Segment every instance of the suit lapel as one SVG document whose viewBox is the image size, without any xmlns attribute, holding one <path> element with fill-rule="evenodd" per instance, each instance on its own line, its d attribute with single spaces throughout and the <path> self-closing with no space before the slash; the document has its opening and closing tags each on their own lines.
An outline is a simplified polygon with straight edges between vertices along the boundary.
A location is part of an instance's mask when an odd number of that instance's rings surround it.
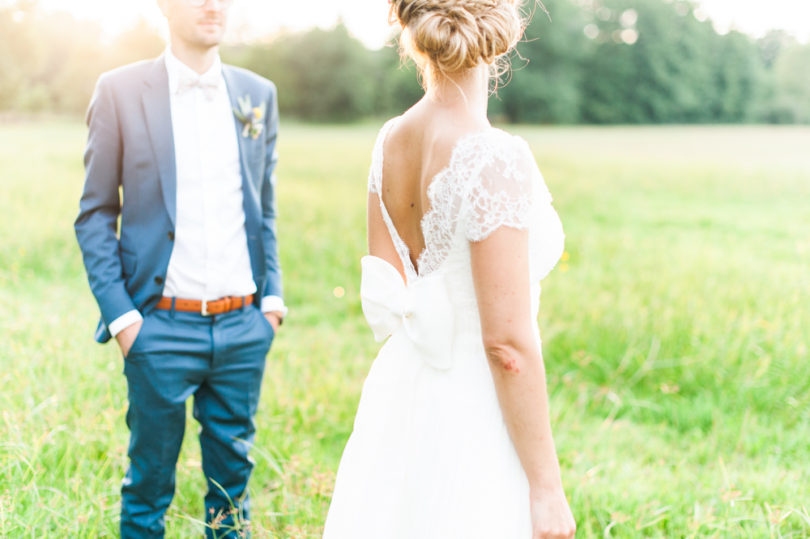
<svg viewBox="0 0 810 539">
<path fill-rule="evenodd" d="M 246 137 L 242 136 L 243 125 L 239 119 L 233 114 L 235 133 L 238 141 L 240 162 L 243 182 L 243 189 L 249 185 L 251 177 L 251 172 L 249 167 L 247 158 Z M 228 66 L 223 66 L 223 74 L 226 84 L 232 109 L 237 109 L 241 90 L 237 78 Z"/>
<path fill-rule="evenodd" d="M 171 112 L 168 78 L 164 57 L 160 56 L 154 63 L 149 76 L 144 82 L 145 86 L 142 98 L 146 121 L 153 150 L 158 166 L 161 186 L 164 202 L 171 221 L 174 226 L 176 217 L 176 164 Z"/>
<path fill-rule="evenodd" d="M 243 206 L 245 213 L 245 224 L 250 258 L 254 276 L 260 289 L 262 285 L 258 280 L 261 273 L 262 261 L 264 257 L 262 243 L 260 239 L 262 234 L 261 207 L 260 193 L 253 179 L 254 171 L 249 167 L 248 152 L 248 144 L 249 138 L 242 136 L 243 123 L 233 114 L 235 133 L 238 142 L 243 196 Z M 240 86 L 238 77 L 233 69 L 227 65 L 223 65 L 223 74 L 226 84 L 232 109 L 238 109 L 238 98 L 250 93 Z"/>
</svg>

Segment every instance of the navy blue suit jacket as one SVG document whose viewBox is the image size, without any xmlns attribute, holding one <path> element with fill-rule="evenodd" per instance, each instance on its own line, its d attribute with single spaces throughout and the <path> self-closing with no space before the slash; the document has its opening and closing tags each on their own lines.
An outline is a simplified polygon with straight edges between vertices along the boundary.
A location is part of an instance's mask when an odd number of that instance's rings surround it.
<svg viewBox="0 0 810 539">
<path fill-rule="evenodd" d="M 95 337 L 101 343 L 111 338 L 107 325 L 133 308 L 147 314 L 161 297 L 173 244 L 176 210 L 176 170 L 168 79 L 164 57 L 122 67 L 102 75 L 98 82 L 87 115 L 89 135 L 84 158 L 86 177 L 75 229 L 91 288 L 102 313 Z M 276 88 L 271 82 L 249 71 L 225 65 L 222 70 L 232 103 L 236 107 L 238 98 L 249 96 L 255 106 L 266 103 L 263 134 L 257 139 L 242 136 L 242 123 L 234 115 L 234 135 L 239 141 L 246 233 L 253 277 L 257 287 L 255 302 L 268 295 L 283 296 L 275 226 L 276 210 L 274 176 L 278 119 Z"/>
</svg>

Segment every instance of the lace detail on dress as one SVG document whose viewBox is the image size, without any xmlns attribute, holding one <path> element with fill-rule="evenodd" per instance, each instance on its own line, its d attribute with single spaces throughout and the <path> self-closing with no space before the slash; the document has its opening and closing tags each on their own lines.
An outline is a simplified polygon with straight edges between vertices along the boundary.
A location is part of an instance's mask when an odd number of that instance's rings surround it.
<svg viewBox="0 0 810 539">
<path fill-rule="evenodd" d="M 533 201 L 533 186 L 539 173 L 527 144 L 522 140 L 496 128 L 460 137 L 454 148 L 448 166 L 435 177 L 427 191 L 431 207 L 421 222 L 426 246 L 418 261 L 421 276 L 435 271 L 444 261 L 451 250 L 460 220 L 463 220 L 465 237 L 471 241 L 481 241 L 500 226 L 528 228 Z M 547 193 L 544 184 L 542 190 Z"/>
<path fill-rule="evenodd" d="M 383 164 L 383 147 L 386 136 L 395 122 L 395 117 L 382 127 L 375 144 L 369 178 L 369 192 L 377 194 L 385 223 L 409 280 L 432 273 L 440 267 L 454 247 L 459 224 L 468 241 L 481 241 L 499 227 L 506 226 L 523 229 L 529 226 L 533 208 L 538 193 L 551 200 L 528 145 L 520 138 L 494 128 L 462 136 L 455 143 L 447 166 L 435 175 L 427 190 L 429 208 L 422 218 L 421 226 L 426 246 L 417 259 L 418 274 L 411 261 L 409 249 L 397 232 L 380 196 Z"/>
<path fill-rule="evenodd" d="M 536 201 L 534 189 L 542 189 L 539 194 L 545 193 L 550 202 L 550 195 L 545 187 L 536 164 L 527 144 L 521 138 L 509 136 L 509 140 L 500 139 L 497 144 L 491 144 L 486 148 L 475 148 L 475 153 L 470 154 L 470 159 L 477 158 L 477 169 L 470 179 L 466 201 L 468 205 L 465 214 L 465 236 L 470 241 L 482 241 L 497 229 L 504 226 L 519 229 L 528 229 Z"/>
</svg>

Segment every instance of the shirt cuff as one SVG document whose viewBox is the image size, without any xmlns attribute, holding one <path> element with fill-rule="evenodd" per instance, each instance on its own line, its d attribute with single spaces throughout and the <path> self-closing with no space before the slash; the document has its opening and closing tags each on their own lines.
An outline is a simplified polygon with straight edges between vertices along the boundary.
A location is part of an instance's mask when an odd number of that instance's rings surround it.
<svg viewBox="0 0 810 539">
<path fill-rule="evenodd" d="M 116 335 L 126 328 L 135 323 L 143 320 L 143 318 L 139 311 L 135 310 L 132 310 L 125 313 L 117 318 L 109 324 L 108 329 L 112 336 L 112 337 L 116 337 Z"/>
<path fill-rule="evenodd" d="M 286 316 L 289 309 L 285 306 L 284 301 L 281 297 L 272 295 L 263 297 L 261 303 L 261 310 L 263 313 L 272 312 L 282 312 L 282 318 Z"/>
</svg>

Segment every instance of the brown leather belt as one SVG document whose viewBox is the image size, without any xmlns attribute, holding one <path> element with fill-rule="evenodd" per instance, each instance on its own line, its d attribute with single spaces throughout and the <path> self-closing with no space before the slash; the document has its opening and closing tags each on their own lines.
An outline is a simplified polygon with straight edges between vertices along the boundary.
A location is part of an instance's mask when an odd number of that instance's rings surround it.
<svg viewBox="0 0 810 539">
<path fill-rule="evenodd" d="M 242 297 L 232 296 L 214 300 L 194 300 L 166 297 L 162 297 L 157 304 L 156 308 L 164 310 L 171 310 L 173 301 L 175 311 L 199 313 L 204 316 L 219 315 L 253 304 L 253 296 L 249 295 Z"/>
</svg>

